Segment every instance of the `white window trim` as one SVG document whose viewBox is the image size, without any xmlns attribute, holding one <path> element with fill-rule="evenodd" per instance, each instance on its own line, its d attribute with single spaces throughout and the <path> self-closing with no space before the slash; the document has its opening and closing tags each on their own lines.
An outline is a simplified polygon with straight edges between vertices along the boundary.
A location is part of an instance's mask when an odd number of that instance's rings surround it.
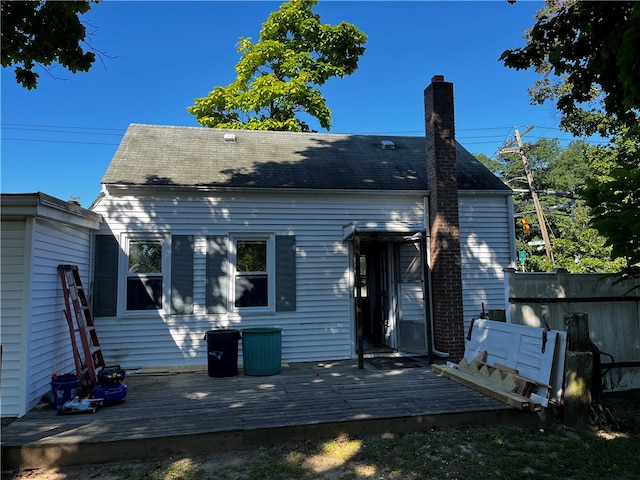
<svg viewBox="0 0 640 480">
<path fill-rule="evenodd" d="M 275 313 L 276 309 L 276 285 L 275 278 L 276 274 L 275 269 L 276 258 L 275 245 L 275 234 L 270 232 L 251 232 L 233 233 L 229 232 L 229 249 L 230 277 L 228 283 L 228 311 L 236 314 L 243 313 Z M 235 307 L 235 300 L 236 266 L 237 252 L 237 240 L 266 240 L 267 244 L 267 255 L 268 297 L 267 306 L 255 307 Z"/>
<path fill-rule="evenodd" d="M 170 310 L 169 300 L 170 296 L 171 262 L 171 235 L 162 233 L 122 233 L 120 236 L 120 250 L 118 288 L 118 303 L 117 308 L 118 316 L 130 318 L 142 317 L 147 318 L 167 314 Z M 142 241 L 140 240 L 160 241 L 162 249 L 162 277 L 163 281 L 162 296 L 162 308 L 155 310 L 126 310 L 127 281 L 129 266 L 129 249 L 131 241 Z"/>
</svg>

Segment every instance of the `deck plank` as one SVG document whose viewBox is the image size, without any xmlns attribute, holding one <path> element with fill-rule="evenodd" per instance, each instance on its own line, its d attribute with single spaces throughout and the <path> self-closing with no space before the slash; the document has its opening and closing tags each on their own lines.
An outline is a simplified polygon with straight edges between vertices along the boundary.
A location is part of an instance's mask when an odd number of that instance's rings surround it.
<svg viewBox="0 0 640 480">
<path fill-rule="evenodd" d="M 239 376 L 227 378 L 211 378 L 204 372 L 169 374 L 139 374 L 126 377 L 128 392 L 126 401 L 100 408 L 95 414 L 57 415 L 52 408 L 35 409 L 2 429 L 3 463 L 19 462 L 22 467 L 43 459 L 69 464 L 80 460 L 95 461 L 98 453 L 92 456 L 93 447 L 108 444 L 110 453 L 98 459 L 107 462 L 110 455 L 134 455 L 131 441 L 141 441 L 151 453 L 156 448 L 173 449 L 193 443 L 195 448 L 204 447 L 204 438 L 208 439 L 208 449 L 225 442 L 226 446 L 245 445 L 263 438 L 273 442 L 280 434 L 285 438 L 307 438 L 313 435 L 329 435 L 336 431 L 360 433 L 394 430 L 394 424 L 403 429 L 426 428 L 445 418 L 450 422 L 484 422 L 514 414 L 515 409 L 445 377 L 434 374 L 426 362 L 417 367 L 383 369 L 366 365 L 364 370 L 358 370 L 356 361 L 296 363 L 283 368 L 281 374 L 265 377 Z M 39 457 L 35 453 L 39 447 L 43 449 Z M 526 412 L 517 412 L 522 419 Z M 527 422 L 536 421 L 527 416 Z M 136 455 L 145 455 L 141 449 Z"/>
</svg>

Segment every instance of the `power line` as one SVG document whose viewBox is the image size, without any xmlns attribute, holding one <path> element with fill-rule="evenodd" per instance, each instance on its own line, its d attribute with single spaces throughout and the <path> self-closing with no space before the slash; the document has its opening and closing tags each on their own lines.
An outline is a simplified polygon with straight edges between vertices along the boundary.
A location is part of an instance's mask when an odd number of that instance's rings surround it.
<svg viewBox="0 0 640 480">
<path fill-rule="evenodd" d="M 75 125 L 76 126 L 62 125 L 41 124 L 19 123 L 8 123 L 4 122 L 1 126 L 22 127 L 49 128 L 58 128 L 84 130 L 111 131 L 123 132 L 127 129 L 108 127 L 91 127 Z M 457 132 L 470 131 L 505 130 L 511 131 L 514 127 L 512 126 L 496 126 L 494 127 L 458 128 L 456 130 Z M 370 135 L 391 134 L 420 134 L 424 133 L 424 130 L 404 130 L 402 131 L 369 132 Z M 536 126 L 545 131 L 552 130 L 561 131 L 566 133 L 564 130 L 556 126 Z"/>
<path fill-rule="evenodd" d="M 99 145 L 118 146 L 119 143 L 92 142 L 86 142 L 66 140 L 53 140 L 39 139 L 19 138 L 7 137 L 1 136 L 0 140 L 4 141 L 6 140 L 19 141 L 38 142 L 61 143 L 81 144 L 88 145 Z"/>
<path fill-rule="evenodd" d="M 107 130 L 123 132 L 127 129 L 117 128 L 97 127 L 75 126 L 52 125 L 38 124 L 9 123 L 2 123 L 2 126 L 29 127 L 57 128 L 73 129 L 96 130 Z"/>
<path fill-rule="evenodd" d="M 18 130 L 37 133 L 55 133 L 71 135 L 86 135 L 122 137 L 126 129 L 120 128 L 61 125 L 21 123 L 2 123 L 3 130 Z M 457 132 L 479 132 L 497 130 L 508 130 L 507 135 L 482 135 L 472 136 L 458 135 L 457 139 L 467 145 L 504 144 L 504 140 L 509 137 L 514 127 L 480 127 L 472 128 L 457 129 Z M 3 140 L 60 143 L 67 143 L 91 145 L 118 145 L 113 143 L 97 142 L 88 142 L 56 139 L 56 140 L 29 138 L 2 137 Z M 402 131 L 370 132 L 366 135 L 392 135 L 409 134 L 424 135 L 424 130 L 406 130 Z M 579 138 L 556 138 L 561 142 L 570 142 L 580 140 Z M 588 140 L 581 139 L 589 144 L 606 144 L 606 141 Z M 551 130 L 564 131 L 556 127 L 539 127 L 545 129 L 545 132 Z M 538 136 L 531 139 L 541 139 L 546 137 Z M 478 141 L 478 139 L 492 139 L 496 140 L 488 140 Z"/>
<path fill-rule="evenodd" d="M 75 136 L 83 135 L 96 136 L 111 136 L 121 138 L 126 130 L 121 128 L 96 127 L 60 125 L 42 124 L 18 123 L 2 123 L 2 131 L 10 130 L 42 134 L 52 133 Z M 120 143 L 111 143 L 95 141 L 82 141 L 76 140 L 55 138 L 57 139 L 38 138 L 30 137 L 30 138 L 6 136 L 2 135 L 0 140 L 5 141 L 39 142 L 44 143 L 59 143 L 89 145 L 95 145 L 116 146 Z"/>
<path fill-rule="evenodd" d="M 85 132 L 76 131 L 58 130 L 50 129 L 56 127 L 46 128 L 47 129 L 39 128 L 10 127 L 5 127 L 5 129 L 10 130 L 17 130 L 31 132 L 38 132 L 59 133 L 81 135 L 91 135 L 110 136 L 114 136 L 121 137 L 123 133 L 111 133 L 93 132 L 89 131 Z M 58 128 L 65 128 L 63 127 L 57 127 Z"/>
</svg>

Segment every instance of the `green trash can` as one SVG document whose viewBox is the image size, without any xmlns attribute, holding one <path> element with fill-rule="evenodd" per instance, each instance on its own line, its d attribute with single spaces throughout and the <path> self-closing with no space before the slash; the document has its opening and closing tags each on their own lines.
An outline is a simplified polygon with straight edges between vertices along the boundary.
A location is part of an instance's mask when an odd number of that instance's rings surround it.
<svg viewBox="0 0 640 480">
<path fill-rule="evenodd" d="M 258 327 L 254 328 L 246 328 L 242 330 L 242 343 L 243 369 L 245 375 L 261 376 L 274 375 L 280 373 L 281 369 L 282 329 L 271 327 Z"/>
</svg>

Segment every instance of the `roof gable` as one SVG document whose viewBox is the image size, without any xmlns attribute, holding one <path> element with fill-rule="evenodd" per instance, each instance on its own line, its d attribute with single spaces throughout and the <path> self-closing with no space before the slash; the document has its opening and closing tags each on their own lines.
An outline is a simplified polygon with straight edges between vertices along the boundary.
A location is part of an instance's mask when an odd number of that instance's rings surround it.
<svg viewBox="0 0 640 480">
<path fill-rule="evenodd" d="M 101 182 L 105 184 L 199 186 L 249 188 L 353 189 L 388 190 L 426 190 L 426 158 L 424 137 L 347 135 L 238 130 L 131 124 Z M 458 143 L 458 185 L 461 190 L 507 190 L 509 189 Z M 394 149 L 381 147 L 381 141 L 392 141 Z M 233 134 L 235 141 L 227 140 Z"/>
</svg>

